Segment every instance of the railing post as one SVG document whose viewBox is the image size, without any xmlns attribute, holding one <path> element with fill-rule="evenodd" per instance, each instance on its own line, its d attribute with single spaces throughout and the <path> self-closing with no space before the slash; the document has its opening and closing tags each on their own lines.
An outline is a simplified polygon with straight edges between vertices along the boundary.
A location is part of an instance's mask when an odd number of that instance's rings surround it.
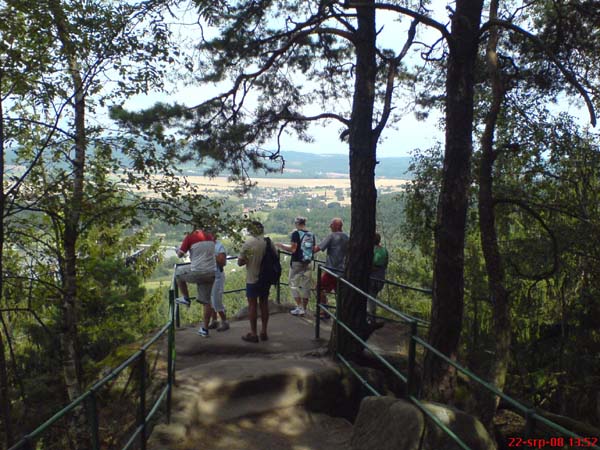
<svg viewBox="0 0 600 450">
<path fill-rule="evenodd" d="M 169 301 L 170 321 L 171 321 L 168 334 L 168 366 L 167 383 L 168 387 L 167 394 L 167 423 L 170 423 L 171 408 L 172 402 L 172 391 L 174 383 L 174 353 L 175 349 L 174 345 L 175 333 L 175 313 L 174 290 L 169 290 Z"/>
<path fill-rule="evenodd" d="M 335 341 L 336 353 L 339 353 L 340 341 L 340 335 L 342 328 L 338 327 L 338 322 L 341 309 L 340 306 L 340 291 L 339 272 L 336 278 L 336 289 L 335 298 L 336 310 L 335 314 L 336 318 L 335 325 L 335 334 L 336 338 Z"/>
<path fill-rule="evenodd" d="M 281 276 L 277 283 L 276 290 L 276 300 L 277 304 L 280 304 L 281 302 Z M 278 250 L 278 258 L 281 263 L 281 252 L 282 251 Z"/>
<path fill-rule="evenodd" d="M 535 429 L 536 421 L 534 417 L 532 416 L 536 413 L 534 409 L 528 409 L 525 415 L 526 420 L 525 429 L 525 436 L 529 438 L 530 437 L 532 437 Z"/>
<path fill-rule="evenodd" d="M 90 429 L 90 437 L 93 450 L 97 450 L 100 448 L 99 439 L 99 426 L 98 422 L 97 407 L 96 392 L 93 388 L 90 391 L 91 394 L 88 398 L 88 417 Z"/>
<path fill-rule="evenodd" d="M 320 305 L 321 283 L 321 265 L 317 265 L 317 275 L 316 294 L 315 317 L 315 339 L 320 339 L 320 319 L 321 309 Z"/>
<path fill-rule="evenodd" d="M 141 450 L 146 450 L 146 421 L 145 419 L 146 413 L 146 352 L 143 348 L 141 351 L 140 359 L 139 376 L 140 389 L 139 393 L 140 395 L 138 424 L 141 428 L 140 437 L 140 446 Z"/>
<path fill-rule="evenodd" d="M 175 323 L 177 328 L 180 328 L 180 316 L 179 305 L 176 303 L 174 303 L 175 311 L 175 317 L 176 321 Z M 179 295 L 177 281 L 174 274 L 174 288 L 173 286 L 174 294 L 174 298 L 177 298 Z M 177 266 L 174 267 L 174 273 L 176 270 Z"/>
<path fill-rule="evenodd" d="M 413 338 L 417 336 L 418 331 L 417 324 L 417 320 L 410 322 L 409 350 L 408 348 L 408 368 L 407 393 L 409 396 L 415 395 L 416 389 L 415 391 L 416 383 L 415 377 L 416 349 L 416 342 Z"/>
</svg>

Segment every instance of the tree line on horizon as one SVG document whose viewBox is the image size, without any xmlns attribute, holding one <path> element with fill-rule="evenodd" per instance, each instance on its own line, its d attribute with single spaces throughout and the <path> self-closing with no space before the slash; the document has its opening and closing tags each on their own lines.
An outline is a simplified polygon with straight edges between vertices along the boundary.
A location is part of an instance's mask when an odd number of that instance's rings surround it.
<svg viewBox="0 0 600 450">
<path fill-rule="evenodd" d="M 208 198 L 179 176 L 186 164 L 207 164 L 206 175 L 226 173 L 240 184 L 241 194 L 253 184 L 250 175 L 283 162 L 279 151 L 288 132 L 309 141 L 308 124 L 318 120 L 337 125 L 340 139 L 348 143 L 352 230 L 345 278 L 361 289 L 367 289 L 373 247 L 370 238 L 377 228 L 377 145 L 384 129 L 400 119 L 406 108 L 422 115 L 434 109 L 442 111 L 445 141 L 434 148 L 415 151 L 411 170 L 415 175 L 404 199 L 406 222 L 392 233 L 413 244 L 418 263 L 396 269 L 421 279 L 429 273 L 433 290 L 429 342 L 449 357 L 465 362 L 500 389 L 528 392 L 533 403 L 559 405 L 562 413 L 585 417 L 600 401 L 583 395 L 597 380 L 599 336 L 593 325 L 600 312 L 596 298 L 600 288 L 598 243 L 599 137 L 561 109 L 566 101 L 580 101 L 594 126 L 598 104 L 598 2 L 593 0 L 536 1 L 521 5 L 495 0 L 458 0 L 438 19 L 425 2 L 222 0 L 111 2 L 103 0 L 6 0 L 0 10 L 0 162 L 3 187 L 0 202 L 0 423 L 6 448 L 31 424 L 29 412 L 39 407 L 32 384 L 41 373 L 49 373 L 55 405 L 78 397 L 98 372 L 96 364 L 116 346 L 148 331 L 156 322 L 151 300 L 138 301 L 140 284 L 152 269 L 152 252 L 136 267 L 121 267 L 124 254 L 147 236 L 139 218 L 217 228 L 233 235 L 246 223 L 222 210 L 222 201 Z M 123 107 L 132 96 L 171 89 L 173 80 L 200 87 L 217 84 L 223 94 L 186 105 L 159 103 L 140 112 Z M 457 404 L 463 388 L 454 369 L 426 352 L 422 393 L 428 398 Z M 370 334 L 364 302 L 357 293 L 344 287 L 339 317 L 365 339 Z M 468 385 L 468 408 L 491 430 L 498 400 Z M 342 330 L 334 331 L 330 345 L 350 359 L 358 359 L 363 348 Z M 379 42 L 377 18 L 384 14 L 399 20 L 396 47 Z M 70 448 L 86 448 L 85 416 L 80 410 L 70 429 Z M 176 15 L 193 16 L 193 43 L 181 42 Z M 542 356 L 540 339 L 548 334 L 560 351 L 554 356 Z M 13 172 L 4 158 L 13 151 L 25 171 Z M 123 334 L 125 319 L 137 314 L 148 317 Z M 130 189 L 149 188 L 154 196 L 141 198 Z M 269 152 L 264 145 L 275 137 L 279 148 Z M 100 116 L 109 107 L 112 122 L 105 124 Z M 531 354 L 514 366 L 515 352 Z"/>
</svg>

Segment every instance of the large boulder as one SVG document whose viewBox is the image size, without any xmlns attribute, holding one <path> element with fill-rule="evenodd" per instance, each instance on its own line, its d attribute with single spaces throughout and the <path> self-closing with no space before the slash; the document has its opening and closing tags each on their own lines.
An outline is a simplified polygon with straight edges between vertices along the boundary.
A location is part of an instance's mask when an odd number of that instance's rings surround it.
<svg viewBox="0 0 600 450">
<path fill-rule="evenodd" d="M 367 397 L 362 401 L 358 415 L 354 425 L 351 446 L 352 450 L 452 450 L 461 448 L 415 405 L 407 401 L 391 397 Z M 444 405 L 424 401 L 424 407 L 460 438 L 473 450 L 495 450 L 496 446 L 484 427 L 479 420 L 463 412 Z"/>
</svg>

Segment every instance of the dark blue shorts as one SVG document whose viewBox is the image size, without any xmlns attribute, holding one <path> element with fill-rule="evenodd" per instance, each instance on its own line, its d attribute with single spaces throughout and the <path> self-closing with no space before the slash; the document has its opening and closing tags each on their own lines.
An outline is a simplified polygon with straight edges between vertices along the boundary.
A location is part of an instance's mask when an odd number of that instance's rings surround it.
<svg viewBox="0 0 600 450">
<path fill-rule="evenodd" d="M 257 298 L 268 297 L 270 288 L 269 284 L 266 286 L 260 285 L 257 283 L 246 283 L 246 294 L 247 298 Z"/>
</svg>

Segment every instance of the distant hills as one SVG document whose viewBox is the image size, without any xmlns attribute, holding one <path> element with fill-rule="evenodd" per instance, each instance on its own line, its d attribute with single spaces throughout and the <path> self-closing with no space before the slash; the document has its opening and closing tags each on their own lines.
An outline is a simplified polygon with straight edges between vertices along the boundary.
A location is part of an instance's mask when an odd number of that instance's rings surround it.
<svg viewBox="0 0 600 450">
<path fill-rule="evenodd" d="M 349 172 L 349 162 L 348 155 L 340 154 L 321 154 L 307 153 L 292 151 L 282 152 L 286 162 L 283 176 L 288 174 L 298 178 L 332 178 L 338 176 L 348 176 Z M 376 167 L 376 176 L 380 177 L 406 179 L 412 178 L 408 170 L 410 162 L 410 157 L 388 157 L 388 158 L 378 158 L 379 163 Z"/>
<path fill-rule="evenodd" d="M 294 151 L 281 151 L 282 155 L 285 161 L 284 171 L 270 173 L 266 175 L 264 171 L 250 171 L 250 176 L 254 177 L 291 178 L 347 178 L 349 174 L 349 162 L 348 155 L 342 154 L 319 154 Z M 379 163 L 376 167 L 376 176 L 395 179 L 412 179 L 412 175 L 409 171 L 410 157 L 388 157 L 378 159 Z M 205 167 L 199 166 L 189 161 L 183 171 L 189 175 L 201 175 Z M 273 164 L 273 168 L 280 166 Z"/>
<path fill-rule="evenodd" d="M 257 178 L 267 176 L 274 178 L 304 178 L 317 179 L 345 178 L 349 177 L 349 160 L 347 154 L 319 154 L 294 151 L 282 151 L 281 153 L 285 161 L 285 165 L 283 173 L 279 171 L 266 174 L 262 171 L 251 171 L 249 176 Z M 389 157 L 385 158 L 378 158 L 379 162 L 376 167 L 376 177 L 396 179 L 412 179 L 412 175 L 409 171 L 410 157 Z M 181 164 L 180 169 L 187 175 L 203 175 L 209 164 L 198 165 L 195 161 L 191 160 Z M 8 151 L 6 155 L 6 164 L 16 164 L 14 151 Z M 119 158 L 124 165 L 132 164 L 128 157 L 121 155 Z M 273 163 L 274 168 L 280 166 Z M 226 171 L 221 175 L 227 175 Z"/>
</svg>

